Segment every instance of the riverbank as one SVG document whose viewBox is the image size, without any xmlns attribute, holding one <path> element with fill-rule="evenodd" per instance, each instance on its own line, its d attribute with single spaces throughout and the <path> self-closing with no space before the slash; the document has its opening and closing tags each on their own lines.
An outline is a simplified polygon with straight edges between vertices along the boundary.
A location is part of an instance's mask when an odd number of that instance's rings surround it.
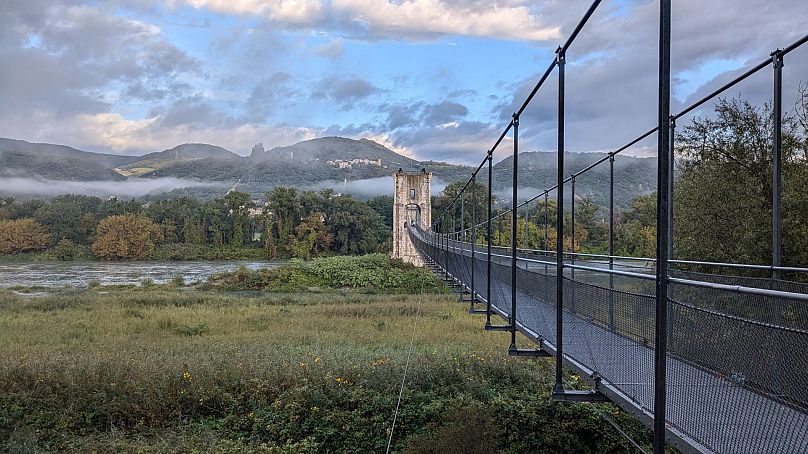
<svg viewBox="0 0 808 454">
<path fill-rule="evenodd" d="M 266 252 L 260 247 L 238 247 L 226 245 L 220 246 L 177 243 L 159 244 L 146 260 L 155 261 L 254 261 L 266 259 Z M 102 261 L 93 254 L 90 246 L 72 245 L 69 250 L 51 249 L 39 252 L 28 252 L 12 254 L 0 254 L 0 263 L 54 262 L 91 261 Z"/>
<path fill-rule="evenodd" d="M 451 295 L 402 295 L 343 293 L 277 293 L 184 289 L 156 285 L 129 289 L 97 288 L 59 292 L 39 297 L 27 297 L 0 290 L 0 439 L 10 450 L 47 451 L 362 452 L 384 452 L 415 317 L 419 315 L 417 335 L 393 445 L 397 452 L 613 452 L 628 451 L 628 445 L 589 405 L 551 403 L 552 362 L 508 358 L 506 333 L 483 332 L 480 321 Z M 639 439 L 648 442 L 648 433 L 629 416 L 607 405 L 601 407 Z M 578 382 L 569 376 L 569 387 Z"/>
</svg>

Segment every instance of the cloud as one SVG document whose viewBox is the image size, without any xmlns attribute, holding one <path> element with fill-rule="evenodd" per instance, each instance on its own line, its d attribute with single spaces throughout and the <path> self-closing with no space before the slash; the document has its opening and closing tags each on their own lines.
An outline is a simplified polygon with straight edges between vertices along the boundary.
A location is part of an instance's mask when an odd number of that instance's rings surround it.
<svg viewBox="0 0 808 454">
<path fill-rule="evenodd" d="M 115 196 L 123 198 L 136 198 L 151 194 L 157 194 L 169 192 L 176 189 L 199 187 L 223 187 L 224 183 L 185 179 L 170 177 L 151 179 L 131 179 L 124 181 L 76 181 L 54 180 L 34 178 L 0 177 L 0 194 L 15 194 L 35 196 L 52 196 L 69 193 L 91 195 L 104 198 Z"/>
<path fill-rule="evenodd" d="M 468 114 L 468 110 L 465 106 L 455 102 L 449 101 L 443 101 L 443 102 L 426 106 L 423 111 L 423 123 L 429 125 L 441 125 L 449 123 L 466 116 Z"/>
<path fill-rule="evenodd" d="M 316 98 L 328 98 L 343 106 L 343 110 L 347 110 L 353 107 L 353 103 L 383 91 L 365 79 L 354 76 L 343 78 L 335 76 L 331 76 L 320 80 L 312 96 Z"/>
<path fill-rule="evenodd" d="M 293 76 L 286 72 L 276 72 L 269 77 L 261 80 L 255 85 L 246 102 L 245 107 L 248 118 L 252 121 L 264 121 L 274 113 L 280 111 L 289 105 L 293 99 L 300 95 L 301 91 L 290 84 L 294 81 Z"/>
<path fill-rule="evenodd" d="M 103 8 L 64 3 L 12 1 L 4 5 L 0 14 L 0 61 L 7 63 L 0 72 L 0 136 L 23 137 L 51 136 L 58 142 L 64 141 L 63 137 L 49 133 L 63 129 L 66 122 L 83 129 L 76 121 L 83 118 L 102 118 L 109 115 L 116 103 L 133 99 L 167 99 L 184 96 L 188 86 L 180 78 L 195 71 L 196 61 L 163 38 L 159 29 L 153 25 L 107 13 Z M 110 137 L 109 131 L 101 137 Z"/>
<path fill-rule="evenodd" d="M 244 15 L 258 15 L 263 16 L 270 20 L 298 24 L 310 23 L 321 18 L 325 8 L 323 2 L 319 0 L 185 0 L 185 3 L 196 8 L 205 8 L 217 12 Z"/>
<path fill-rule="evenodd" d="M 443 35 L 458 35 L 520 40 L 541 41 L 559 38 L 559 31 L 557 27 L 545 25 L 540 15 L 534 13 L 526 2 L 509 1 L 497 3 L 483 1 L 409 0 L 398 2 L 390 2 L 382 0 L 271 0 L 267 1 L 251 0 L 185 0 L 185 3 L 197 8 L 206 8 L 215 12 L 263 17 L 271 21 L 299 27 L 345 29 L 365 36 L 398 39 L 423 39 Z"/>
<path fill-rule="evenodd" d="M 314 53 L 317 55 L 334 60 L 338 59 L 343 56 L 344 52 L 344 42 L 343 38 L 339 37 L 323 45 L 319 46 L 314 49 Z"/>
<path fill-rule="evenodd" d="M 292 127 L 254 123 L 212 124 L 208 125 L 194 124 L 179 124 L 172 126 L 166 126 L 159 115 L 131 121 L 116 113 L 106 113 L 78 115 L 65 118 L 40 113 L 29 120 L 35 122 L 39 127 L 38 133 L 28 135 L 30 140 L 41 142 L 64 143 L 86 150 L 122 154 L 138 154 L 167 149 L 182 143 L 209 143 L 219 145 L 238 154 L 248 155 L 253 145 L 262 141 L 268 148 L 287 145 L 321 136 L 322 130 L 300 127 Z"/>
<path fill-rule="evenodd" d="M 623 14 L 596 13 L 572 46 L 567 56 L 565 104 L 567 151 L 612 150 L 622 146 L 656 125 L 657 101 L 658 4 L 654 2 L 628 1 Z M 763 0 L 745 0 L 739 3 L 722 0 L 711 2 L 681 1 L 674 4 L 672 32 L 672 71 L 675 85 L 678 76 L 714 63 L 718 72 L 700 83 L 701 87 L 685 98 L 671 100 L 674 113 L 767 57 L 770 52 L 795 40 L 808 28 L 808 17 L 787 13 L 802 8 L 804 1 L 786 0 L 775 5 Z M 534 149 L 554 149 L 556 145 L 557 101 L 557 77 L 555 71 L 523 115 L 520 124 L 520 139 L 524 139 L 524 146 Z M 760 74 L 725 93 L 727 97 L 741 96 L 758 104 L 771 99 L 771 69 L 764 69 Z M 504 127 L 532 89 L 539 76 L 538 72 L 516 84 L 508 98 L 493 109 L 499 124 Z M 785 73 L 808 74 L 808 59 L 792 57 Z M 642 155 L 655 148 L 656 135 L 638 145 L 634 153 Z M 704 116 L 711 113 L 713 104 L 709 103 L 700 111 Z M 721 72 L 722 62 L 733 61 L 733 67 Z M 760 24 L 777 24 L 777 33 Z M 716 18 L 721 18 L 722 27 L 715 27 Z M 741 69 L 735 69 L 737 61 L 743 62 Z M 784 91 L 797 89 L 793 84 Z M 564 25 L 565 35 L 570 25 Z"/>
</svg>

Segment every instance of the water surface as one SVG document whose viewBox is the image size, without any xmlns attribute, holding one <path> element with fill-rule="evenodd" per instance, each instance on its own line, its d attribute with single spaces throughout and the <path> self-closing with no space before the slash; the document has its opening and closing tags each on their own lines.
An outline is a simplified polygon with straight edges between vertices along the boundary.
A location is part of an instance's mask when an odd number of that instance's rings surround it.
<svg viewBox="0 0 808 454">
<path fill-rule="evenodd" d="M 0 263 L 0 287 L 25 286 L 36 286 L 49 287 L 70 286 L 83 287 L 94 281 L 105 285 L 114 284 L 139 284 L 146 279 L 158 283 L 165 283 L 177 276 L 182 276 L 186 283 L 205 280 L 214 273 L 233 271 L 242 266 L 252 269 L 277 267 L 284 262 L 250 261 L 175 261 L 159 262 L 155 261 L 133 262 L 48 262 Z"/>
</svg>

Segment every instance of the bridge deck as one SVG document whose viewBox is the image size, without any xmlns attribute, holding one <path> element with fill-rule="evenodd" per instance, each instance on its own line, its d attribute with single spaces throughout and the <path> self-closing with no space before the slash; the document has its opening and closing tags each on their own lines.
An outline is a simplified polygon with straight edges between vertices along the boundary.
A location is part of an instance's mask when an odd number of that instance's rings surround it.
<svg viewBox="0 0 808 454">
<path fill-rule="evenodd" d="M 798 351 L 808 343 L 804 332 L 797 332 L 772 349 L 759 350 L 758 344 L 723 346 L 724 331 L 733 330 L 730 340 L 738 340 L 734 332 L 737 327 L 696 320 L 686 307 L 672 305 L 669 343 L 673 346 L 667 361 L 668 386 L 667 423 L 673 439 L 686 443 L 685 449 L 694 451 L 787 453 L 808 452 L 808 414 L 802 404 L 800 391 L 786 390 L 789 398 L 781 399 L 752 385 L 752 379 L 758 380 L 752 369 L 730 374 L 702 361 L 686 339 L 697 340 L 705 349 L 734 358 L 745 353 L 749 364 L 771 360 L 760 356 L 769 354 L 786 355 L 797 350 L 798 363 L 804 362 L 805 351 Z M 637 413 L 653 414 L 654 387 L 653 312 L 653 296 L 626 292 L 614 291 L 565 278 L 564 357 L 603 377 L 603 383 L 618 390 L 627 399 L 618 403 Z M 523 327 L 545 340 L 554 353 L 556 338 L 555 275 L 544 273 L 544 267 L 524 262 L 518 265 L 517 320 Z M 460 283 L 468 288 L 473 268 L 477 294 L 485 300 L 486 264 L 480 254 L 472 265 L 469 251 L 464 247 L 437 260 Z M 492 263 L 491 304 L 499 313 L 507 318 L 511 310 L 511 271 L 509 259 L 501 258 Z M 782 376 L 783 383 L 804 383 L 804 369 L 790 372 L 798 377 Z M 614 308 L 614 324 L 610 329 L 604 315 L 609 297 Z M 781 372 L 785 366 L 770 365 L 764 373 Z"/>
</svg>

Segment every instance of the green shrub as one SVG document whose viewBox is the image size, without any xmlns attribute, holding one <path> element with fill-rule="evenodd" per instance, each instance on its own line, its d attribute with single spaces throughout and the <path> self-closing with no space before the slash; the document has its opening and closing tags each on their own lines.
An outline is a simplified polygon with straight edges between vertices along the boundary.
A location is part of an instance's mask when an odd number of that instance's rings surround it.
<svg viewBox="0 0 808 454">
<path fill-rule="evenodd" d="M 427 270 L 391 258 L 381 253 L 362 256 L 340 256 L 321 258 L 306 262 L 299 260 L 293 260 L 282 266 L 272 269 L 249 270 L 243 267 L 233 272 L 214 275 L 209 281 L 212 285 L 228 290 L 260 290 L 278 292 L 307 291 L 312 288 L 333 290 L 342 289 L 349 289 L 367 293 L 420 293 L 422 289 L 427 293 L 440 293 L 445 292 L 443 285 Z"/>
</svg>

